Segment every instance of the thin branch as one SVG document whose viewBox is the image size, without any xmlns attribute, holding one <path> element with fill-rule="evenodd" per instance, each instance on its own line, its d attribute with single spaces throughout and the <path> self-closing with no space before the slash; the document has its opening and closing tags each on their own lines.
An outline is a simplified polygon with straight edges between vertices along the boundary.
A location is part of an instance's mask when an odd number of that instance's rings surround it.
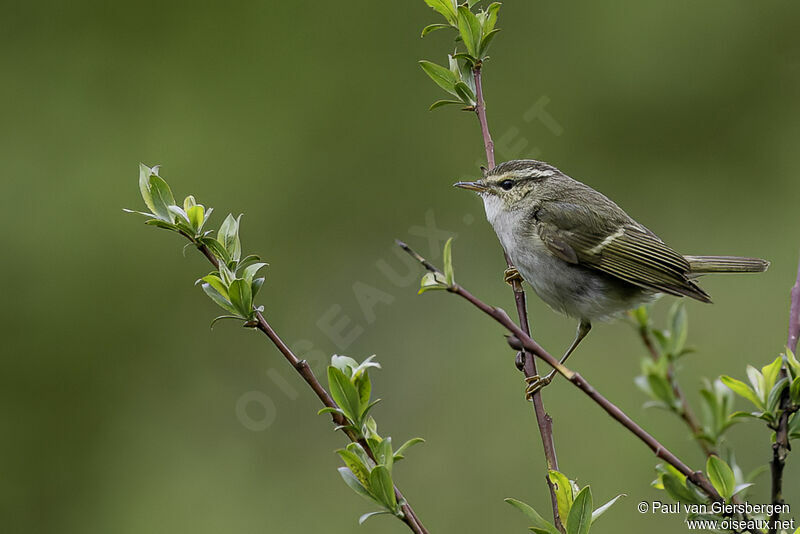
<svg viewBox="0 0 800 534">
<path fill-rule="evenodd" d="M 267 321 L 261 312 L 256 311 L 256 328 L 266 335 L 275 346 L 314 392 L 324 406 L 338 409 L 337 404 L 316 377 L 310 367 L 307 361 L 299 359 L 280 337 Z M 428 534 L 428 532 L 419 520 L 411 506 L 397 487 L 395 485 L 394 490 L 398 502 L 402 503 L 401 508 L 403 515 L 402 521 L 416 534 Z M 215 268 L 219 268 L 219 261 L 207 246 L 197 242 L 194 238 L 184 234 L 196 245 L 198 249 L 212 264 Z M 375 462 L 375 457 L 367 442 L 361 439 L 348 429 L 342 429 L 351 441 L 359 443 L 365 450 L 371 459 Z M 349 423 L 340 413 L 331 413 L 333 423 L 337 426 L 343 426 Z"/>
<path fill-rule="evenodd" d="M 636 423 L 620 409 L 592 387 L 590 383 L 579 374 L 567 368 L 518 327 L 502 309 L 486 304 L 460 285 L 454 284 L 446 289 L 463 298 L 484 313 L 492 318 L 513 335 L 509 340 L 509 345 L 518 350 L 528 350 L 544 361 L 589 397 L 614 419 L 630 431 L 650 448 L 657 457 L 665 461 L 677 469 L 714 501 L 722 501 L 721 497 L 701 471 L 694 471 L 655 438 Z M 403 243 L 399 243 L 402 248 L 420 261 L 420 256 Z M 420 263 L 428 269 L 437 272 L 441 272 L 423 258 Z"/>
<path fill-rule="evenodd" d="M 531 399 L 541 438 L 546 463 L 548 470 L 559 470 L 552 429 L 552 419 L 545 409 L 540 389 L 532 395 Z M 477 63 L 472 70 L 475 79 L 476 95 L 476 104 L 475 111 L 479 122 L 487 160 L 487 165 L 490 170 L 495 167 L 494 145 L 488 124 L 482 81 L 482 63 Z M 520 327 L 524 333 L 530 335 L 530 327 L 527 313 L 526 296 L 519 278 L 515 278 L 511 281 Z M 521 359 L 518 366 L 527 379 L 538 374 L 536 360 L 532 354 L 525 350 L 518 352 Z M 546 478 L 551 499 L 551 505 L 556 528 L 563 533 L 565 529 L 559 515 L 556 490 L 548 476 Z M 504 254 L 505 260 L 509 269 L 514 267 L 508 255 Z"/>
<path fill-rule="evenodd" d="M 772 445 L 773 455 L 770 465 L 771 469 L 771 497 L 773 505 L 784 505 L 783 492 L 783 475 L 786 459 L 791 448 L 788 429 L 790 417 L 794 411 L 791 400 L 789 388 L 783 390 L 780 401 L 780 414 L 776 434 L 775 441 Z M 800 264 L 798 264 L 798 270 L 795 283 L 791 290 L 791 302 L 787 342 L 787 347 L 791 352 L 796 353 L 800 331 Z M 774 526 L 780 517 L 780 511 L 775 511 L 770 517 L 770 534 L 778 531 Z M 785 361 L 780 374 L 781 378 L 789 377 Z"/>
<path fill-rule="evenodd" d="M 495 168 L 494 144 L 490 132 L 486 115 L 486 109 L 482 86 L 482 67 L 481 63 L 477 63 L 472 69 L 475 81 L 476 91 L 476 101 L 475 111 L 479 119 L 487 160 L 488 169 Z"/>
</svg>

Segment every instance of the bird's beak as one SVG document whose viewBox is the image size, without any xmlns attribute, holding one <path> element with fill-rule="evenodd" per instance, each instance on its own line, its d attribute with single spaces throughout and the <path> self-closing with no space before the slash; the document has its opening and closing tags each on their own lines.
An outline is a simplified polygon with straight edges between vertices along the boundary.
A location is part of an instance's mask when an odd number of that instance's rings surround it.
<svg viewBox="0 0 800 534">
<path fill-rule="evenodd" d="M 473 191 L 480 193 L 487 191 L 487 187 L 483 184 L 478 181 L 474 182 L 464 181 L 460 181 L 453 184 L 455 188 L 456 187 Z"/>
</svg>

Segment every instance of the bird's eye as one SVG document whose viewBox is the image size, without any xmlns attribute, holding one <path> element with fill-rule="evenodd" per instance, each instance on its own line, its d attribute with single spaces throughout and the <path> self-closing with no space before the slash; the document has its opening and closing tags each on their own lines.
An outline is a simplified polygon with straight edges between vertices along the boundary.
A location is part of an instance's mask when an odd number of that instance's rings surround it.
<svg viewBox="0 0 800 534">
<path fill-rule="evenodd" d="M 512 189 L 514 185 L 514 181 L 512 180 L 505 180 L 500 183 L 500 186 L 503 190 L 508 191 Z"/>
</svg>

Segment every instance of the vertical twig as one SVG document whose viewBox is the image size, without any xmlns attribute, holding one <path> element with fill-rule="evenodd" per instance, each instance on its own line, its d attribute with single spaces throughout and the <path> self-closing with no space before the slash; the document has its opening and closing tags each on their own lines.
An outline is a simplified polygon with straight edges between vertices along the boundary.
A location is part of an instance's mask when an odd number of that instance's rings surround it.
<svg viewBox="0 0 800 534">
<path fill-rule="evenodd" d="M 540 434 L 548 470 L 559 470 L 552 429 L 552 419 L 545 409 L 540 390 L 532 395 L 532 402 Z M 482 80 L 482 63 L 477 63 L 472 70 L 475 82 L 476 92 L 476 104 L 475 111 L 478 118 L 487 159 L 487 165 L 489 170 L 495 167 L 494 145 L 488 124 Z M 511 280 L 520 327 L 525 334 L 530 335 L 529 321 L 527 314 L 526 297 L 519 278 Z M 530 352 L 524 350 L 520 352 L 522 356 L 522 365 L 520 369 L 527 378 L 538 375 L 536 360 Z M 561 532 L 565 532 L 559 513 L 555 488 L 547 475 L 546 479 L 551 499 L 555 527 Z M 512 269 L 513 265 L 507 254 L 504 254 L 507 266 Z"/>
<path fill-rule="evenodd" d="M 783 473 L 787 456 L 791 449 L 788 429 L 789 419 L 793 412 L 789 388 L 787 386 L 782 393 L 780 403 L 781 410 L 777 427 L 775 441 L 772 445 L 773 455 L 770 465 L 771 469 L 771 492 L 772 504 L 778 506 L 784 504 L 782 489 L 783 485 Z M 796 280 L 791 290 L 790 295 L 791 302 L 787 340 L 787 347 L 791 352 L 796 353 L 800 331 L 800 264 L 799 262 Z M 770 517 L 770 534 L 777 532 L 775 524 L 780 517 L 780 511 L 774 511 Z M 785 361 L 780 373 L 780 378 L 786 378 L 788 374 Z"/>
<path fill-rule="evenodd" d="M 485 102 L 482 85 L 482 63 L 477 63 L 472 69 L 475 81 L 476 91 L 476 99 L 477 101 L 475 109 L 479 121 L 487 159 L 487 165 L 490 170 L 495 167 L 494 145 L 488 125 Z"/>
</svg>

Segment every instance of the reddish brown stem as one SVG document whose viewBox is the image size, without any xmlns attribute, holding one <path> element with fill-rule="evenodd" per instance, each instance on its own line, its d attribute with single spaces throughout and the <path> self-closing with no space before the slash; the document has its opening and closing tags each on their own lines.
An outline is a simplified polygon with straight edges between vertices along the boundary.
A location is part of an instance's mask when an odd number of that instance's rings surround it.
<svg viewBox="0 0 800 534">
<path fill-rule="evenodd" d="M 479 63 L 472 68 L 475 81 L 476 93 L 476 103 L 475 110 L 480 124 L 487 160 L 487 165 L 490 170 L 495 167 L 494 145 L 488 125 L 486 113 L 486 109 L 482 85 L 482 65 Z"/>
<path fill-rule="evenodd" d="M 513 335 L 509 340 L 509 345 L 518 350 L 527 350 L 544 361 L 590 398 L 615 420 L 620 423 L 649 447 L 657 457 L 667 462 L 684 475 L 714 501 L 722 501 L 721 497 L 701 471 L 694 471 L 674 454 L 617 407 L 591 386 L 591 384 L 579 374 L 567 368 L 516 325 L 504 310 L 485 303 L 458 284 L 453 284 L 446 289 L 463 298 L 497 322 Z M 398 242 L 400 246 L 419 261 L 428 270 L 441 273 L 439 269 L 428 262 L 404 243 Z"/>
<path fill-rule="evenodd" d="M 306 360 L 299 359 L 280 337 L 266 320 L 261 312 L 255 311 L 256 322 L 255 327 L 267 336 L 270 340 L 308 385 L 320 400 L 324 406 L 338 409 L 337 404 L 316 377 Z M 402 502 L 401 509 L 403 513 L 402 521 L 416 534 L 429 534 L 416 515 L 413 509 L 398 488 L 395 485 L 394 490 L 398 502 Z M 192 238 L 188 236 L 190 240 L 196 244 L 198 249 L 212 264 L 215 268 L 219 268 L 219 261 L 207 246 L 198 243 Z M 360 443 L 370 457 L 374 460 L 374 455 L 366 441 L 359 438 L 350 430 L 343 428 L 344 432 L 351 441 Z M 340 414 L 335 412 L 331 414 L 333 423 L 337 426 L 349 425 L 349 421 Z"/>
<path fill-rule="evenodd" d="M 548 470 L 559 470 L 555 447 L 552 428 L 552 419 L 545 409 L 540 390 L 533 394 L 531 399 L 539 430 L 546 462 Z M 495 167 L 494 145 L 488 124 L 482 79 L 482 66 L 479 62 L 472 68 L 476 90 L 476 101 L 475 111 L 479 122 L 487 160 L 487 166 L 489 170 Z M 526 334 L 531 334 L 528 319 L 525 293 L 522 287 L 521 280 L 517 278 L 512 281 L 512 286 L 520 327 Z M 532 354 L 526 351 L 521 351 L 522 361 L 522 366 L 521 370 L 526 378 L 537 376 L 536 360 Z M 555 526 L 561 533 L 566 532 L 558 512 L 556 490 L 547 478 Z M 510 258 L 505 254 L 505 260 L 508 268 L 514 268 Z"/>
</svg>

